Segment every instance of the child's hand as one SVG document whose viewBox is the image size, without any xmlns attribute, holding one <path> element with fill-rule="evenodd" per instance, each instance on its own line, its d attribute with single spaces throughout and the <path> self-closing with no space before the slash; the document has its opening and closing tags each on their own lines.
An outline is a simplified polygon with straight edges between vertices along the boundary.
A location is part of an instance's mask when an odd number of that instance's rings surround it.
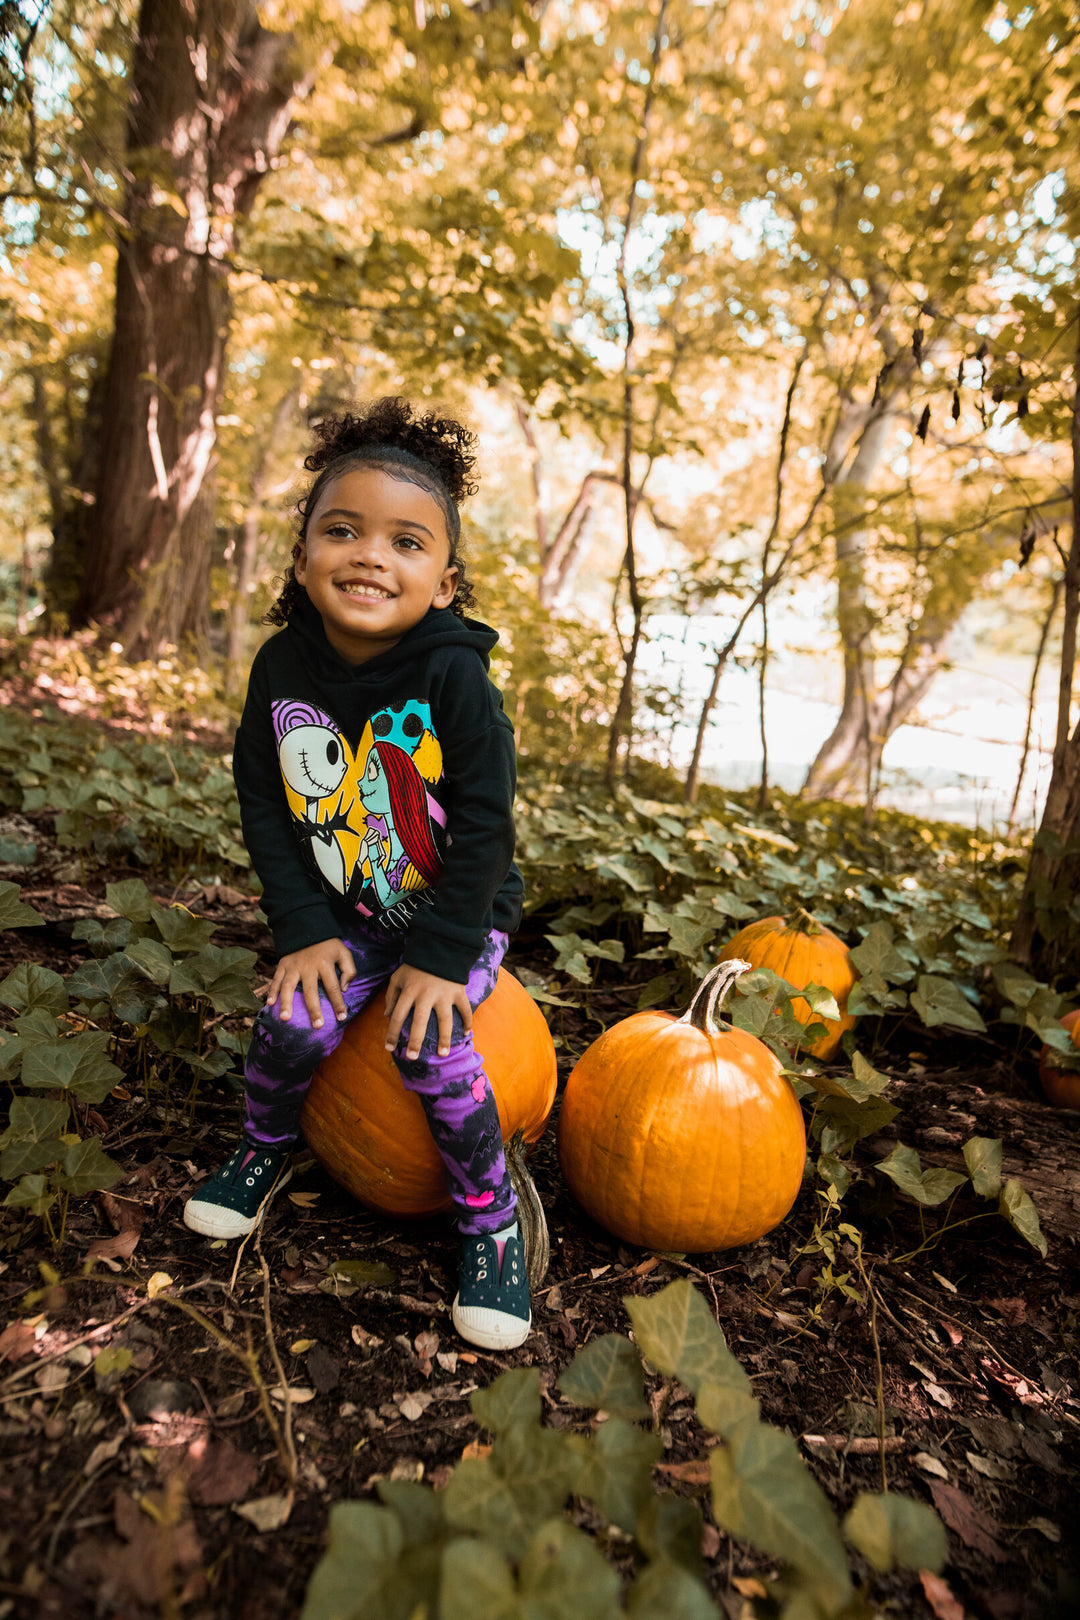
<svg viewBox="0 0 1080 1620">
<path fill-rule="evenodd" d="M 461 1015 L 465 1030 L 471 1030 L 473 1015 L 464 984 L 446 980 L 407 965 L 401 965 L 387 984 L 386 1011 L 390 1021 L 386 1044 L 387 1050 L 393 1050 L 397 1045 L 405 1019 L 411 1011 L 412 1021 L 406 1056 L 411 1059 L 418 1057 L 431 1013 L 435 1012 L 438 1022 L 438 1053 L 443 1057 L 449 1052 L 452 1035 L 452 1017 L 455 1007 Z"/>
<path fill-rule="evenodd" d="M 291 1020 L 294 995 L 299 986 L 313 1027 L 322 1028 L 323 1022 L 319 992 L 320 981 L 340 1023 L 348 1017 L 341 991 L 355 978 L 356 970 L 351 953 L 340 938 L 332 938 L 281 957 L 267 992 L 267 1006 L 279 999 L 279 1016 L 284 1021 Z"/>
</svg>

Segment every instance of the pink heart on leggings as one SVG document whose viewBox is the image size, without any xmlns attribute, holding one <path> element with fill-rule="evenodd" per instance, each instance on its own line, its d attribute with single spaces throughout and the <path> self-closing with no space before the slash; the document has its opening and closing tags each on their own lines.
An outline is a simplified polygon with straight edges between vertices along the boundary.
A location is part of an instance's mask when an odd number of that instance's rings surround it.
<svg viewBox="0 0 1080 1620">
<path fill-rule="evenodd" d="M 478 1103 L 482 1103 L 486 1095 L 487 1087 L 486 1077 L 480 1074 L 472 1083 L 471 1090 L 474 1100 Z"/>
<path fill-rule="evenodd" d="M 466 1195 L 465 1201 L 468 1206 L 472 1208 L 479 1209 L 485 1208 L 493 1202 L 495 1194 L 493 1190 L 488 1190 L 479 1195 Z"/>
</svg>

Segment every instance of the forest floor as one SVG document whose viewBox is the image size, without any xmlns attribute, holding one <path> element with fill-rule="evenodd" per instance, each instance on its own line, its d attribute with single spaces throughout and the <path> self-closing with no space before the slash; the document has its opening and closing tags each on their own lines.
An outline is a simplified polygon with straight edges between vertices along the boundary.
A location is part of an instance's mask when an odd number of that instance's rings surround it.
<svg viewBox="0 0 1080 1620">
<path fill-rule="evenodd" d="M 1044 1262 L 996 1215 L 961 1228 L 906 1259 L 924 1241 L 917 1208 L 857 1184 L 843 1210 L 864 1232 L 877 1310 L 851 1296 L 811 1244 L 819 1200 L 808 1182 L 787 1221 L 756 1245 L 692 1257 L 653 1254 L 623 1246 L 582 1215 L 559 1178 L 554 1117 L 532 1160 L 551 1229 L 551 1268 L 534 1301 L 534 1330 L 521 1350 L 502 1357 L 473 1352 L 457 1340 L 448 1318 L 457 1249 L 446 1222 L 403 1225 L 360 1208 L 306 1157 L 245 1252 L 191 1234 L 182 1223 L 183 1200 L 236 1143 L 237 1096 L 205 1085 L 193 1104 L 120 1086 L 103 1106 L 106 1149 L 129 1173 L 111 1192 L 72 1202 L 61 1249 L 52 1248 L 35 1219 L 9 1222 L 0 1258 L 0 1618 L 274 1620 L 298 1615 L 334 1500 L 369 1496 L 380 1477 L 443 1483 L 462 1452 L 483 1442 L 467 1397 L 506 1367 L 538 1366 L 549 1425 L 590 1427 L 588 1415 L 559 1398 L 554 1382 L 577 1348 L 599 1333 L 627 1331 L 623 1300 L 685 1275 L 705 1293 L 770 1420 L 795 1435 L 816 1476 L 841 1511 L 857 1489 L 891 1488 L 934 1504 L 950 1532 L 946 1585 L 909 1576 L 876 1578 L 872 1594 L 895 1615 L 1018 1620 L 1079 1612 L 1080 1300 L 1075 1187 L 1080 1186 L 1079 1115 L 1045 1106 L 1034 1074 L 986 1042 L 984 1066 L 971 1070 L 972 1045 L 923 1031 L 923 1049 L 875 1052 L 903 1095 L 903 1139 L 943 1163 L 974 1130 L 1004 1138 L 1007 1174 L 1019 1174 L 1039 1202 L 1050 1253 Z M 650 1377 L 664 1485 L 700 1498 L 709 1582 L 724 1612 L 736 1620 L 764 1562 L 717 1530 L 709 1517 L 705 1434 L 677 1389 L 664 1400 Z M 27 955 L 68 973 L 86 953 L 70 935 L 76 917 L 104 914 L 105 879 L 131 873 L 78 873 L 41 824 L 37 867 L 16 874 L 46 927 L 0 936 L 0 977 Z M 164 901 L 180 899 L 218 922 L 217 942 L 249 946 L 269 970 L 273 947 L 252 902 L 234 891 L 177 891 L 148 879 Z M 592 1018 L 557 1009 L 561 1075 L 598 1028 L 634 1011 L 634 990 L 592 994 Z M 298 1464 L 296 1499 L 286 1524 L 271 1528 L 284 1486 L 283 1463 L 262 1407 L 252 1357 L 282 1427 L 279 1359 L 292 1394 L 289 1413 Z M 507 965 L 547 968 L 543 938 L 524 932 Z M 358 1285 L 333 1268 L 341 1260 L 384 1265 L 383 1287 Z M 880 1157 L 896 1139 L 895 1127 L 860 1145 L 859 1156 Z M 883 1449 L 877 1435 L 877 1336 L 886 1422 Z M 1037 1184 L 1052 1165 L 1048 1208 Z"/>
</svg>

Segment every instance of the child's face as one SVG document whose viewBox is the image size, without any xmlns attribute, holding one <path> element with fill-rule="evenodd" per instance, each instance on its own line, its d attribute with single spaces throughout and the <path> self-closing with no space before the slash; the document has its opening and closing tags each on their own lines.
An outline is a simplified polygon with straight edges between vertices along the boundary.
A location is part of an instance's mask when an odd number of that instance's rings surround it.
<svg viewBox="0 0 1080 1620">
<path fill-rule="evenodd" d="M 342 474 L 322 490 L 294 562 L 295 576 L 321 616 L 329 643 L 350 663 L 361 664 L 394 645 L 433 607 L 450 606 L 459 574 L 449 563 L 450 545 L 443 512 L 437 500 L 420 487 L 375 468 L 361 467 Z"/>
</svg>

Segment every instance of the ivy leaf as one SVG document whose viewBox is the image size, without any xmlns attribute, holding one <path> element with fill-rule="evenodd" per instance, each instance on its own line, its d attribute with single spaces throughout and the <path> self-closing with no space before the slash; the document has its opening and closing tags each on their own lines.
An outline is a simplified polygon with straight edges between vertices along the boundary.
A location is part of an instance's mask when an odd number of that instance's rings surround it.
<svg viewBox="0 0 1080 1620">
<path fill-rule="evenodd" d="M 896 1567 L 939 1572 L 946 1561 L 948 1549 L 945 1531 L 937 1514 L 926 1504 L 893 1494 L 886 1496 L 860 1492 L 843 1522 L 845 1536 L 878 1572 L 885 1573 Z"/>
<path fill-rule="evenodd" d="M 913 970 L 895 947 L 893 926 L 880 920 L 870 926 L 859 945 L 850 951 L 850 959 L 862 977 L 877 975 L 892 983 L 903 983 L 913 978 Z"/>
<path fill-rule="evenodd" d="M 590 1538 L 560 1518 L 543 1524 L 531 1540 L 520 1565 L 519 1584 L 522 1599 L 521 1620 L 561 1620 L 572 1614 L 575 1620 L 619 1620 L 619 1575 L 607 1563 Z"/>
<path fill-rule="evenodd" d="M 173 956 L 168 946 L 147 936 L 130 944 L 123 953 L 123 959 L 133 965 L 137 971 L 162 989 L 168 984 L 173 965 Z"/>
<path fill-rule="evenodd" d="M 999 1211 L 1014 1229 L 1045 1259 L 1048 1251 L 1046 1240 L 1042 1232 L 1035 1203 L 1017 1178 L 1011 1178 L 1006 1183 L 999 1198 Z"/>
<path fill-rule="evenodd" d="M 851 1599 L 851 1585 L 846 1558 L 830 1503 L 803 1463 L 794 1440 L 787 1434 L 760 1423 L 735 1433 L 729 1442 L 711 1452 L 712 1502 L 716 1523 L 731 1535 L 751 1542 L 758 1548 L 791 1565 L 808 1577 L 835 1611 Z"/>
<path fill-rule="evenodd" d="M 874 1168 L 888 1176 L 901 1191 L 923 1206 L 934 1207 L 944 1202 L 968 1177 L 961 1173 L 939 1168 L 923 1170 L 917 1152 L 904 1144 L 898 1144 L 884 1160 L 878 1162 Z"/>
<path fill-rule="evenodd" d="M 40 1007 L 53 1014 L 65 1013 L 69 1006 L 69 995 L 61 976 L 40 964 L 23 962 L 18 964 L 0 984 L 0 1001 L 22 1013 Z"/>
<path fill-rule="evenodd" d="M 328 1549 L 308 1584 L 301 1620 L 358 1620 L 362 1616 L 385 1612 L 384 1590 L 395 1576 L 405 1537 L 393 1511 L 369 1502 L 339 1502 L 330 1509 Z"/>
<path fill-rule="evenodd" d="M 106 885 L 106 900 L 108 905 L 121 917 L 138 924 L 148 923 L 152 917 L 153 899 L 144 881 L 140 879 L 130 879 Z"/>
<path fill-rule="evenodd" d="M 0 1138 L 0 1148 L 7 1147 L 11 1143 L 19 1141 L 39 1142 L 58 1135 L 63 1131 L 67 1123 L 70 1111 L 67 1103 L 61 1100 L 15 1095 L 10 1106 L 8 1127 Z"/>
<path fill-rule="evenodd" d="M 105 1100 L 122 1076 L 122 1071 L 103 1055 L 111 1037 L 104 1031 L 85 1031 L 72 1038 L 39 1045 L 26 1052 L 23 1058 L 22 1077 L 24 1085 L 34 1088 L 62 1088 L 81 1100 L 96 1105 Z"/>
<path fill-rule="evenodd" d="M 513 1575 L 499 1548 L 483 1538 L 463 1538 L 451 1541 L 446 1547 L 441 1560 L 438 1614 L 441 1620 L 514 1620 L 521 1612 Z"/>
<path fill-rule="evenodd" d="M 802 1075 L 814 1090 L 825 1096 L 844 1098 L 857 1103 L 863 1103 L 873 1096 L 877 1096 L 889 1085 L 891 1077 L 875 1069 L 871 1063 L 856 1051 L 852 1057 L 852 1076 L 824 1075 L 808 1070 Z"/>
<path fill-rule="evenodd" d="M 470 1398 L 470 1405 L 478 1423 L 498 1436 L 504 1434 L 521 1425 L 539 1426 L 541 1411 L 540 1383 L 538 1370 L 534 1368 L 520 1368 L 501 1374 L 487 1388 L 475 1390 Z"/>
<path fill-rule="evenodd" d="M 985 1033 L 986 1026 L 981 1016 L 953 980 L 933 975 L 920 975 L 917 982 L 917 990 L 911 994 L 911 1004 L 919 1014 L 924 1024 L 930 1028 L 942 1025 Z"/>
<path fill-rule="evenodd" d="M 65 1143 L 56 1137 L 37 1140 L 15 1140 L 0 1152 L 0 1178 L 13 1181 L 23 1174 L 36 1172 L 44 1169 L 58 1160 L 65 1150 Z"/>
<path fill-rule="evenodd" d="M 25 1209 L 39 1217 L 44 1216 L 56 1200 L 57 1194 L 47 1187 L 47 1178 L 41 1174 L 28 1174 L 22 1176 L 19 1182 L 10 1189 L 3 1201 L 4 1207 Z"/>
<path fill-rule="evenodd" d="M 583 1406 L 604 1409 L 614 1417 L 633 1421 L 649 1417 L 649 1408 L 644 1398 L 644 1380 L 640 1358 L 628 1340 L 620 1335 L 610 1334 L 592 1340 L 578 1353 L 559 1379 L 557 1387 L 567 1399 Z"/>
<path fill-rule="evenodd" d="M 821 1144 L 826 1153 L 848 1153 L 857 1142 L 875 1134 L 896 1118 L 899 1110 L 883 1098 L 872 1096 L 860 1103 L 850 1099 L 828 1097 L 818 1108 L 818 1118 L 822 1123 Z"/>
<path fill-rule="evenodd" d="M 973 1137 L 963 1145 L 962 1151 L 976 1194 L 981 1197 L 997 1197 L 1001 1190 L 1002 1178 L 1002 1140 L 982 1137 Z"/>
<path fill-rule="evenodd" d="M 116 1184 L 125 1174 L 124 1168 L 102 1151 L 101 1138 L 93 1136 L 68 1147 L 60 1160 L 59 1168 L 54 1177 L 56 1184 L 68 1192 L 79 1195 L 92 1191 L 104 1191 Z"/>
<path fill-rule="evenodd" d="M 662 1455 L 663 1443 L 658 1435 L 647 1433 L 618 1417 L 612 1417 L 599 1426 L 583 1457 L 583 1464 L 575 1486 L 575 1494 L 591 1501 L 607 1519 L 629 1533 L 635 1533 L 639 1516 L 652 1494 L 652 1468 Z"/>
<path fill-rule="evenodd" d="M 639 1516 L 636 1534 L 637 1543 L 650 1560 L 676 1564 L 694 1574 L 700 1574 L 702 1567 L 702 1514 L 695 1501 L 666 1492 L 652 1493 L 648 1502 Z"/>
<path fill-rule="evenodd" d="M 43 926 L 44 920 L 34 908 L 22 902 L 20 898 L 20 886 L 14 883 L 3 880 L 0 884 L 0 930 L 20 927 Z"/>
<path fill-rule="evenodd" d="M 704 1382 L 697 1392 L 697 1417 L 705 1428 L 728 1439 L 745 1427 L 760 1419 L 760 1405 L 748 1391 L 729 1385 Z"/>
<path fill-rule="evenodd" d="M 749 1376 L 728 1348 L 722 1332 L 705 1302 L 686 1279 L 679 1279 L 650 1297 L 626 1297 L 623 1302 L 632 1322 L 636 1341 L 643 1355 L 668 1377 L 678 1377 L 695 1395 L 705 1382 L 750 1392 Z"/>
<path fill-rule="evenodd" d="M 215 931 L 215 924 L 207 919 L 198 918 L 185 907 L 178 904 L 168 907 L 152 904 L 150 910 L 152 919 L 157 926 L 165 944 L 175 953 L 201 950 L 209 941 Z"/>
<path fill-rule="evenodd" d="M 703 1582 L 683 1567 L 663 1561 L 650 1564 L 637 1578 L 628 1595 L 627 1613 L 634 1620 L 653 1620 L 660 1615 L 666 1620 L 716 1620 L 718 1612 Z"/>
</svg>

